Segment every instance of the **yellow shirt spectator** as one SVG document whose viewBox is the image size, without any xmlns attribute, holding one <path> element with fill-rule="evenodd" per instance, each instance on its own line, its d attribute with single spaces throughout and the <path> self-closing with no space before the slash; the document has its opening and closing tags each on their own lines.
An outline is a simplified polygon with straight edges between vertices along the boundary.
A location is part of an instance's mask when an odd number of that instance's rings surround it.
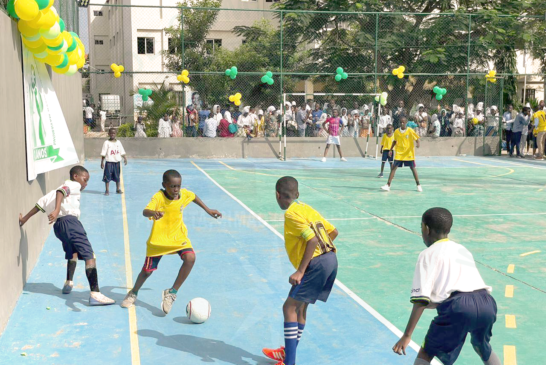
<svg viewBox="0 0 546 365">
<path fill-rule="evenodd" d="M 315 210 L 309 206 L 298 201 L 294 201 L 285 212 L 285 222 L 284 229 L 285 247 L 290 261 L 296 269 L 298 269 L 305 252 L 307 242 L 317 236 L 319 242 L 312 257 L 314 258 L 328 252 L 332 251 L 336 252 L 336 248 L 329 235 L 336 228 L 325 219 Z"/>
<path fill-rule="evenodd" d="M 394 141 L 396 141 L 395 150 L 395 160 L 402 161 L 411 161 L 415 160 L 415 141 L 419 139 L 419 137 L 412 128 L 407 127 L 405 131 L 402 132 L 401 129 L 397 129 L 394 134 Z"/>
<path fill-rule="evenodd" d="M 545 112 L 541 110 L 533 114 L 532 120 L 535 122 L 534 124 L 536 124 L 536 123 L 538 119 L 538 129 L 536 126 L 535 129 L 536 133 L 542 132 L 546 132 L 546 112 Z"/>
</svg>

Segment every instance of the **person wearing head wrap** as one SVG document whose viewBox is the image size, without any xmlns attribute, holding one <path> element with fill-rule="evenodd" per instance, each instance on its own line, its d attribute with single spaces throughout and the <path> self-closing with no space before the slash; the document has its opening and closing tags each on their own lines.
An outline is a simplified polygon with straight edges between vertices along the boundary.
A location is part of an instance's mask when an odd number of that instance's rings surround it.
<svg viewBox="0 0 546 365">
<path fill-rule="evenodd" d="M 434 114 L 433 116 L 432 114 L 430 126 L 428 131 L 427 136 L 435 138 L 440 137 L 441 131 L 441 125 L 437 114 Z"/>
<path fill-rule="evenodd" d="M 343 137 L 348 137 L 350 136 L 348 128 L 348 121 L 349 123 L 348 117 L 349 117 L 347 113 L 348 112 L 347 108 L 343 107 L 341 110 L 341 116 L 340 114 L 341 121 L 340 128 L 340 135 Z"/>
<path fill-rule="evenodd" d="M 446 109 L 442 109 L 440 113 L 439 119 L 441 126 L 440 138 L 441 137 L 447 137 L 451 136 L 452 131 L 451 130 L 451 124 L 450 119 L 447 113 Z"/>
<path fill-rule="evenodd" d="M 234 137 L 234 133 L 230 132 L 230 125 L 233 123 L 227 118 L 231 119 L 231 117 L 230 113 L 228 110 L 224 111 L 224 117 L 221 119 L 219 127 L 219 136 L 222 137 L 226 138 L 230 137 Z"/>
<path fill-rule="evenodd" d="M 352 110 L 348 118 L 348 123 L 347 127 L 349 136 L 352 137 L 356 137 L 356 130 L 359 120 L 359 113 L 360 113 L 358 109 L 354 109 L 356 110 Z"/>
<path fill-rule="evenodd" d="M 252 138 L 251 134 L 252 130 L 252 117 L 250 114 L 250 107 L 246 105 L 243 109 L 243 113 L 239 118 L 237 122 L 239 129 L 237 136 L 243 136 L 248 137 L 246 138 L 250 140 Z"/>
<path fill-rule="evenodd" d="M 487 121 L 486 122 L 486 136 L 497 136 L 498 134 L 499 118 L 500 118 L 497 106 L 492 106 L 490 107 L 488 112 L 486 116 Z"/>
<path fill-rule="evenodd" d="M 359 128 L 360 129 L 359 136 L 362 137 L 373 137 L 373 131 L 371 128 L 371 113 L 370 113 L 368 105 L 364 104 L 363 106 L 364 112 L 361 114 L 363 114 L 360 119 L 360 123 Z"/>
<path fill-rule="evenodd" d="M 265 131 L 264 133 L 265 137 L 276 137 L 278 129 L 278 120 L 276 112 L 276 108 L 273 106 L 271 106 L 267 108 L 268 115 L 265 116 Z"/>
<path fill-rule="evenodd" d="M 417 111 L 414 116 L 414 121 L 418 126 L 416 131 L 419 137 L 423 137 L 427 135 L 428 129 L 428 115 L 425 110 L 425 108 L 423 104 L 418 104 Z"/>
<path fill-rule="evenodd" d="M 186 129 L 186 136 L 191 137 L 197 137 L 197 131 L 196 127 L 197 127 L 199 122 L 199 118 L 197 110 L 195 109 L 193 105 L 188 105 L 186 109 L 188 117 L 188 121 Z"/>
<path fill-rule="evenodd" d="M 386 106 L 381 108 L 381 115 L 379 119 L 378 130 L 379 136 L 382 136 L 385 131 L 386 133 L 386 129 L 388 125 L 393 125 L 392 118 L 390 115 L 389 110 Z"/>
<path fill-rule="evenodd" d="M 145 132 L 145 125 L 143 122 L 143 118 L 142 116 L 138 116 L 136 125 L 136 129 L 135 138 L 147 138 L 147 136 Z"/>
</svg>

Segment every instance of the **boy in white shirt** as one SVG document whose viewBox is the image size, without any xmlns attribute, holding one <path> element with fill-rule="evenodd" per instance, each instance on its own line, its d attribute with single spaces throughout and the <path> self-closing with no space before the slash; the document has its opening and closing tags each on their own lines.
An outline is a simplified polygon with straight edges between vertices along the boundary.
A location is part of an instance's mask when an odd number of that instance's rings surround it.
<svg viewBox="0 0 546 365">
<path fill-rule="evenodd" d="M 410 343 L 412 334 L 425 308 L 436 308 L 438 313 L 431 323 L 423 345 L 413 365 L 429 365 L 433 358 L 437 357 L 444 365 L 451 365 L 455 363 L 465 342 L 467 334 L 471 333 L 471 344 L 485 365 L 501 365 L 499 358 L 492 350 L 490 343 L 493 325 L 496 321 L 497 307 L 495 300 L 490 294 L 493 289 L 485 284 L 477 268 L 472 255 L 465 247 L 448 239 L 454 218 L 446 208 L 431 208 L 423 214 L 421 228 L 424 243 L 427 247 L 419 256 L 415 270 L 410 300 L 413 304 L 413 309 L 406 329 L 402 337 L 393 347 L 393 351 L 400 355 L 405 354 L 405 349 Z"/>
<path fill-rule="evenodd" d="M 120 188 L 120 171 L 121 159 L 124 158 L 124 164 L 127 165 L 127 160 L 125 151 L 120 141 L 116 139 L 117 132 L 115 128 L 110 128 L 108 132 L 110 139 L 104 142 L 101 153 L 102 158 L 101 163 L 101 167 L 104 171 L 103 180 L 105 183 L 105 195 L 109 196 L 109 185 L 110 181 L 116 181 L 116 193 L 121 194 L 123 193 Z M 106 159 L 106 166 L 105 162 Z"/>
<path fill-rule="evenodd" d="M 90 305 L 104 305 L 115 304 L 114 300 L 108 298 L 100 293 L 95 259 L 93 250 L 83 226 L 79 220 L 80 214 L 80 200 L 81 192 L 87 185 L 89 174 L 83 166 L 75 166 L 70 171 L 70 179 L 58 188 L 50 192 L 39 200 L 35 206 L 24 217 L 20 214 L 18 223 L 21 227 L 33 216 L 40 211 L 48 215 L 49 223 L 54 225 L 54 231 L 57 238 L 61 240 L 67 261 L 67 278 L 62 290 L 62 294 L 69 294 L 73 287 L 73 277 L 78 259 L 85 260 L 85 271 L 91 289 L 89 301 Z"/>
</svg>

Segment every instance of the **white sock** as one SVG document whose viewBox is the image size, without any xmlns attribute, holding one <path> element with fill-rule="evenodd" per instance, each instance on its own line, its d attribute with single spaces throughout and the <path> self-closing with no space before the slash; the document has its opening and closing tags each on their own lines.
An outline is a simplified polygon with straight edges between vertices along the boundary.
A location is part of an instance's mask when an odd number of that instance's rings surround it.
<svg viewBox="0 0 546 365">
<path fill-rule="evenodd" d="M 414 365 L 430 365 L 430 362 L 427 361 L 423 359 L 417 358 L 414 363 Z"/>
</svg>

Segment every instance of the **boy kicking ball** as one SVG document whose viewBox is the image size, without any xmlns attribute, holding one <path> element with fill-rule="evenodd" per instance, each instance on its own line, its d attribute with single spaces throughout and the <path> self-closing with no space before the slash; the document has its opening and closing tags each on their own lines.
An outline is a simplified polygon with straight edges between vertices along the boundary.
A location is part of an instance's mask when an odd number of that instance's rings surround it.
<svg viewBox="0 0 546 365">
<path fill-rule="evenodd" d="M 297 200 L 299 196 L 297 179 L 291 177 L 283 177 L 276 182 L 276 197 L 279 207 L 285 211 L 285 247 L 290 260 L 297 271 L 289 277 L 289 282 L 292 286 L 287 299 L 283 305 L 285 346 L 278 349 L 263 349 L 263 354 L 274 360 L 278 361 L 277 365 L 296 365 L 296 349 L 305 327 L 306 321 L 306 312 L 309 304 L 313 304 L 318 300 L 326 302 L 334 284 L 336 277 L 338 264 L 336 254 L 336 248 L 333 243 L 338 234 L 338 230 L 311 207 Z"/>
<path fill-rule="evenodd" d="M 172 288 L 162 291 L 162 309 L 165 314 L 169 313 L 176 298 L 176 294 L 189 275 L 195 263 L 195 254 L 187 234 L 187 229 L 183 221 L 183 210 L 192 201 L 198 205 L 208 214 L 215 219 L 223 216 L 216 210 L 210 209 L 192 192 L 181 188 L 182 180 L 180 173 L 174 170 L 168 170 L 163 175 L 163 189 L 156 193 L 143 211 L 143 215 L 154 221 L 150 235 L 147 242 L 147 249 L 145 262 L 133 288 L 127 294 L 121 305 L 124 309 L 133 306 L 137 298 L 138 292 L 145 282 L 157 268 L 160 260 L 164 255 L 177 254 L 183 262 Z"/>
<path fill-rule="evenodd" d="M 39 200 L 27 215 L 18 217 L 21 228 L 32 216 L 39 212 L 48 214 L 49 223 L 53 224 L 54 232 L 57 238 L 62 242 L 67 262 L 67 274 L 65 283 L 62 290 L 62 294 L 69 294 L 73 287 L 73 278 L 78 260 L 85 260 L 85 271 L 90 287 L 90 293 L 89 304 L 93 306 L 114 304 L 115 301 L 101 294 L 98 285 L 98 277 L 94 252 L 83 226 L 79 220 L 80 214 L 80 201 L 81 193 L 87 185 L 89 178 L 89 172 L 82 166 L 76 166 L 70 169 L 70 179 L 58 188 L 50 192 Z"/>
<path fill-rule="evenodd" d="M 391 154 L 394 138 L 393 126 L 390 123 L 386 128 L 386 134 L 383 134 L 381 142 L 381 149 L 380 153 L 382 154 L 382 161 L 380 175 L 379 173 L 378 178 L 383 178 L 384 176 L 383 174 L 385 165 L 388 160 L 392 172 L 393 167 L 393 155 Z"/>
<path fill-rule="evenodd" d="M 419 256 L 415 270 L 411 295 L 413 309 L 406 329 L 402 337 L 393 347 L 393 351 L 399 355 L 406 354 L 405 350 L 410 343 L 412 334 L 425 308 L 437 308 L 438 315 L 433 319 L 414 365 L 429 365 L 433 358 L 437 357 L 444 365 L 451 365 L 455 363 L 465 342 L 467 334 L 471 334 L 471 344 L 485 365 L 501 365 L 499 358 L 492 350 L 490 343 L 493 325 L 496 321 L 497 307 L 495 300 L 490 294 L 493 289 L 485 284 L 477 268 L 472 255 L 465 247 L 448 239 L 453 222 L 453 218 L 450 212 L 443 208 L 431 208 L 423 214 L 421 226 L 423 241 L 427 247 Z"/>
<path fill-rule="evenodd" d="M 410 167 L 417 185 L 417 191 L 422 192 L 422 188 L 420 184 L 416 168 L 415 159 L 415 145 L 418 149 L 420 146 L 419 141 L 419 137 L 413 129 L 407 127 L 407 119 L 403 117 L 400 120 L 400 128 L 394 132 L 394 141 L 388 155 L 389 157 L 393 156 L 393 151 L 396 146 L 394 161 L 387 184 L 380 188 L 385 191 L 390 191 L 391 183 L 395 175 L 397 168 L 405 166 Z"/>
</svg>

